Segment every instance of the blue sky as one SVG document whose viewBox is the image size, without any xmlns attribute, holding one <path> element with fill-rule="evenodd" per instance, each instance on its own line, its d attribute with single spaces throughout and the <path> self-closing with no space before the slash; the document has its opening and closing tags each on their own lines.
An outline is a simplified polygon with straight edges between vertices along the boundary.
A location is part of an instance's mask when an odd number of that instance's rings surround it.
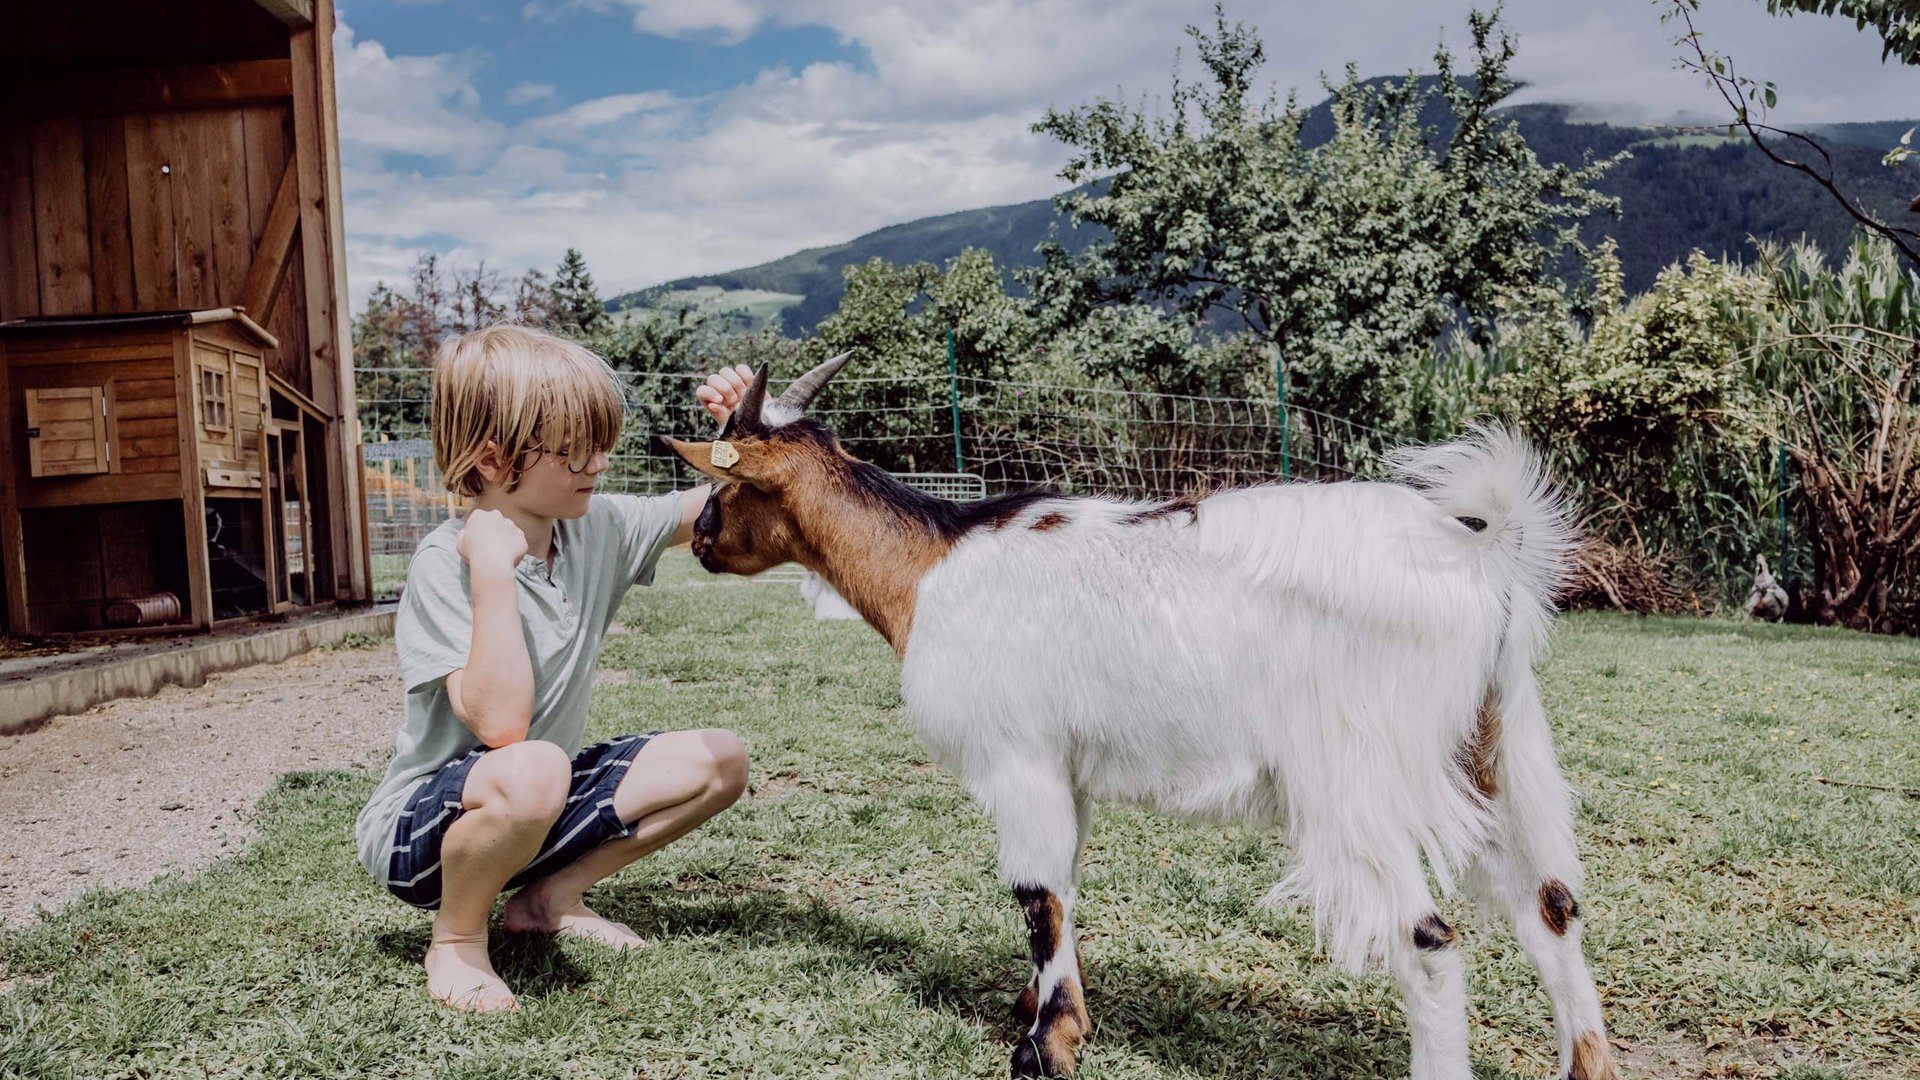
<svg viewBox="0 0 1920 1080">
<path fill-rule="evenodd" d="M 680 276 L 736 268 L 929 214 L 1043 197 L 1059 189 L 1064 150 L 1027 130 L 1043 111 L 1104 97 L 1163 98 L 1183 25 L 1211 19 L 1207 0 L 476 0 L 340 0 L 336 41 L 350 285 L 357 304 L 377 280 L 398 281 L 423 251 L 516 275 L 529 265 L 550 269 L 568 245 L 582 248 L 606 295 Z M 1521 40 L 1514 71 L 1530 82 L 1526 99 L 1575 102 L 1596 118 L 1651 121 L 1716 119 L 1705 87 L 1673 66 L 1672 32 L 1649 0 L 1508 0 L 1506 18 Z M 1709 41 L 1782 88 L 1781 120 L 1867 120 L 1920 116 L 1920 71 L 1881 64 L 1874 40 L 1833 19 L 1768 17 L 1760 0 L 1705 0 L 1699 19 Z M 1317 87 L 1319 74 L 1356 61 L 1364 75 L 1426 70 L 1438 39 L 1464 48 L 1466 3 L 1453 0 L 1239 0 L 1227 12 L 1262 32 L 1274 88 Z"/>
<path fill-rule="evenodd" d="M 740 41 L 729 41 L 711 32 L 671 36 L 634 31 L 629 12 L 492 0 L 342 3 L 338 16 L 351 25 L 360 39 L 377 41 L 392 55 L 454 54 L 462 60 L 487 111 L 500 119 L 527 118 L 549 111 L 555 102 L 572 103 L 642 91 L 663 91 L 682 96 L 708 96 L 752 81 L 763 71 L 782 67 L 797 70 L 814 63 L 862 65 L 862 50 L 821 26 L 771 26 Z M 421 166 L 432 171 L 442 164 L 428 159 Z"/>
</svg>

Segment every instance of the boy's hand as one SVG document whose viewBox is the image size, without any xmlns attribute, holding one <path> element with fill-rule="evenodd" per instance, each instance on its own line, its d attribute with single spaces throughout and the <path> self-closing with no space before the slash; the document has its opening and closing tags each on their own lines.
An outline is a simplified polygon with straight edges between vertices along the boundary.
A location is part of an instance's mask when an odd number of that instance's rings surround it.
<svg viewBox="0 0 1920 1080">
<path fill-rule="evenodd" d="M 528 550 L 527 540 L 520 527 L 497 510 L 477 509 L 469 512 L 457 543 L 457 549 L 470 567 L 501 569 L 511 572 Z"/>
<path fill-rule="evenodd" d="M 724 425 L 750 385 L 754 376 L 753 370 L 745 365 L 737 365 L 732 368 L 723 368 L 715 372 L 695 390 L 695 397 L 714 417 L 718 423 Z"/>
</svg>

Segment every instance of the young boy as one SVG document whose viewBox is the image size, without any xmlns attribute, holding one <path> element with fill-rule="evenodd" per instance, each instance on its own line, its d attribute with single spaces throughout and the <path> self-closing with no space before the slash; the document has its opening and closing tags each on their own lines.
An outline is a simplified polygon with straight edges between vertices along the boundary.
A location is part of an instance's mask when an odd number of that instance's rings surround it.
<svg viewBox="0 0 1920 1080">
<path fill-rule="evenodd" d="M 624 398 L 612 369 L 590 351 L 536 330 L 497 325 L 464 335 L 442 347 L 433 370 L 433 447 L 447 487 L 474 499 L 474 510 L 437 528 L 418 544 L 396 620 L 396 646 L 408 696 L 393 761 L 356 823 L 358 856 L 373 877 L 406 902 L 437 911 L 424 963 L 432 995 L 453 1008 L 489 1011 L 519 1007 L 489 961 L 487 919 L 495 897 L 517 887 L 502 914 L 506 930 L 576 935 L 620 949 L 644 944 L 630 928 L 588 910 L 582 896 L 594 884 L 686 833 L 735 801 L 746 785 L 746 753 L 732 732 L 714 729 L 630 735 L 581 750 L 597 650 L 629 587 L 650 582 L 662 549 L 689 541 L 709 486 L 648 498 L 593 493 L 622 425 Z M 744 367 L 719 371 L 695 391 L 697 399 L 722 423 L 748 386 L 752 373 Z"/>
</svg>

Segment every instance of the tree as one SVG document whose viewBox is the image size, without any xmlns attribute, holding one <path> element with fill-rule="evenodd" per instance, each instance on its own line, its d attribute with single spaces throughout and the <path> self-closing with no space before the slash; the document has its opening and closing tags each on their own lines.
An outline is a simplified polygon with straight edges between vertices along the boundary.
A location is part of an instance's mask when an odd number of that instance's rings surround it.
<svg viewBox="0 0 1920 1080">
<path fill-rule="evenodd" d="M 1112 236 L 1077 257 L 1055 242 L 1043 247 L 1043 265 L 1026 277 L 1049 329 L 1083 324 L 1097 308 L 1145 304 L 1197 323 L 1220 312 L 1282 350 L 1290 394 L 1305 405 L 1402 434 L 1415 434 L 1403 391 L 1441 334 L 1463 316 L 1476 328 L 1490 324 L 1499 295 L 1540 279 L 1563 248 L 1578 245 L 1575 225 L 1584 215 L 1618 206 L 1588 186 L 1611 162 L 1549 167 L 1540 163 L 1512 123 L 1493 112 L 1517 86 L 1505 74 L 1515 46 L 1493 14 L 1475 12 L 1469 19 L 1475 63 L 1472 78 L 1457 77 L 1449 51 L 1437 50 L 1438 79 L 1363 84 L 1351 67 L 1334 93 L 1332 140 L 1309 148 L 1300 136 L 1305 115 L 1291 96 L 1282 107 L 1252 90 L 1265 53 L 1257 34 L 1216 10 L 1212 33 L 1188 27 L 1211 84 L 1174 83 L 1165 116 L 1109 100 L 1046 115 L 1035 127 L 1075 149 L 1062 177 L 1078 185 L 1104 176 L 1106 184 L 1079 188 L 1058 200 L 1076 222 L 1103 226 Z M 1452 132 L 1441 146 L 1422 116 L 1435 100 L 1452 114 Z M 1166 386 L 1166 372 L 1148 371 L 1149 382 Z"/>
<path fill-rule="evenodd" d="M 505 319 L 508 308 L 499 295 L 502 284 L 499 272 L 488 268 L 482 260 L 470 272 L 454 269 L 452 299 L 447 320 L 455 333 L 465 333 L 499 323 Z"/>
<path fill-rule="evenodd" d="M 577 248 L 569 247 L 556 270 L 552 287 L 559 328 L 581 334 L 594 334 L 603 329 L 609 318 L 581 252 Z"/>
<path fill-rule="evenodd" d="M 947 332 L 954 331 L 957 372 L 963 376 L 1000 377 L 1034 344 L 1033 327 L 1022 301 L 1006 293 L 1003 271 L 985 250 L 969 248 L 940 267 L 926 261 L 902 266 L 875 259 L 845 269 L 846 295 L 838 309 L 819 324 L 820 347 L 829 354 L 855 348 L 863 358 L 862 375 L 930 376 L 947 374 Z"/>
<path fill-rule="evenodd" d="M 427 372 L 409 344 L 409 299 L 393 291 L 385 282 L 376 283 L 366 304 L 351 326 L 357 398 L 361 423 L 369 432 L 402 432 L 420 429 L 426 424 L 428 385 Z"/>
<path fill-rule="evenodd" d="M 640 373 L 689 373 L 700 363 L 700 354 L 710 348 L 718 334 L 693 304 L 682 304 L 664 309 L 641 309 L 616 325 L 611 318 L 604 318 L 596 331 L 578 335 L 581 341 L 619 370 Z"/>
<path fill-rule="evenodd" d="M 369 430 L 399 435 L 419 434 L 429 420 L 429 370 L 440 346 L 449 337 L 501 321 L 509 312 L 501 297 L 501 275 L 481 262 L 470 269 L 444 267 L 437 255 L 423 254 L 414 262 L 404 294 L 379 281 L 352 325 L 355 370 L 362 404 L 362 418 Z"/>
<path fill-rule="evenodd" d="M 1679 20 L 1687 29 L 1674 43 L 1684 50 L 1680 65 L 1700 73 L 1720 96 L 1732 115 L 1729 131 L 1740 130 L 1770 161 L 1814 179 L 1863 228 L 1890 241 L 1907 259 L 1920 266 L 1920 230 L 1888 224 L 1840 187 L 1830 152 L 1808 135 L 1767 124 L 1765 118 L 1778 102 L 1775 84 L 1739 75 L 1731 58 L 1708 50 L 1692 16 L 1699 8 L 1699 0 L 1657 0 L 1668 8 L 1661 16 L 1663 22 Z M 1768 0 L 1769 10 L 1777 14 L 1801 11 L 1852 16 L 1860 27 L 1873 26 L 1883 37 L 1883 57 L 1896 56 L 1905 64 L 1920 62 L 1920 7 L 1909 0 Z M 1900 166 L 1914 156 L 1911 131 L 1886 155 L 1885 165 Z M 1920 212 L 1919 195 L 1909 208 Z"/>
<path fill-rule="evenodd" d="M 512 312 L 513 321 L 521 325 L 546 328 L 560 323 L 560 306 L 552 285 L 545 273 L 537 269 L 529 268 L 516 283 Z"/>
<path fill-rule="evenodd" d="M 837 382 L 832 396 L 833 422 L 842 437 L 863 442 L 863 451 L 888 468 L 907 471 L 944 471 L 952 468 L 952 421 L 948 406 L 948 333 L 953 334 L 955 371 L 962 380 L 1004 378 L 1035 350 L 1035 326 L 1024 301 L 1006 293 L 1003 271 L 986 251 L 969 248 L 941 267 L 925 261 L 900 267 L 878 258 L 845 268 L 846 291 L 837 310 L 822 320 L 810 348 L 816 361 L 849 349 L 860 358 L 859 379 Z"/>
<path fill-rule="evenodd" d="M 1552 472 L 1585 515 L 1587 533 L 1635 556 L 1677 561 L 1706 580 L 1729 581 L 1747 565 L 1769 529 L 1764 509 L 1776 488 L 1771 449 L 1746 426 L 1728 424 L 1726 417 L 1751 407 L 1753 387 L 1744 365 L 1770 297 L 1766 280 L 1737 265 L 1712 261 L 1698 251 L 1663 270 L 1647 293 L 1628 297 L 1614 246 L 1608 241 L 1596 251 L 1591 272 L 1594 288 L 1583 315 L 1574 311 L 1561 286 L 1545 286 L 1508 308 L 1487 344 L 1485 367 L 1501 370 L 1483 391 L 1489 410 L 1529 432 L 1549 457 Z"/>
<path fill-rule="evenodd" d="M 1770 14 L 1789 16 L 1797 12 L 1851 18 L 1862 31 L 1871 26 L 1883 39 L 1883 60 L 1892 55 L 1905 64 L 1920 64 L 1920 5 L 1908 0 L 1766 0 Z"/>
<path fill-rule="evenodd" d="M 436 255 L 423 253 L 417 260 L 411 274 L 411 294 L 399 308 L 404 343 L 400 351 L 421 366 L 426 366 L 450 328 L 446 280 Z"/>
</svg>

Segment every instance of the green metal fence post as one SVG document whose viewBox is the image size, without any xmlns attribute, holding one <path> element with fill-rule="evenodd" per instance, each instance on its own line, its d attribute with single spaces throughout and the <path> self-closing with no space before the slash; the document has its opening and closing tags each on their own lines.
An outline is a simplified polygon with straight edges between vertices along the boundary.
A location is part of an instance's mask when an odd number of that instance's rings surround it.
<svg viewBox="0 0 1920 1080">
<path fill-rule="evenodd" d="M 947 356 L 949 368 L 952 415 L 952 431 L 954 447 L 954 467 L 956 473 L 965 473 L 962 451 L 960 402 L 958 391 L 955 331 L 951 327 L 947 334 Z"/>
<path fill-rule="evenodd" d="M 1275 345 L 1275 364 L 1278 400 L 1280 414 L 1283 479 L 1291 479 L 1291 466 L 1289 440 L 1290 426 L 1287 405 L 1283 350 Z"/>
</svg>

